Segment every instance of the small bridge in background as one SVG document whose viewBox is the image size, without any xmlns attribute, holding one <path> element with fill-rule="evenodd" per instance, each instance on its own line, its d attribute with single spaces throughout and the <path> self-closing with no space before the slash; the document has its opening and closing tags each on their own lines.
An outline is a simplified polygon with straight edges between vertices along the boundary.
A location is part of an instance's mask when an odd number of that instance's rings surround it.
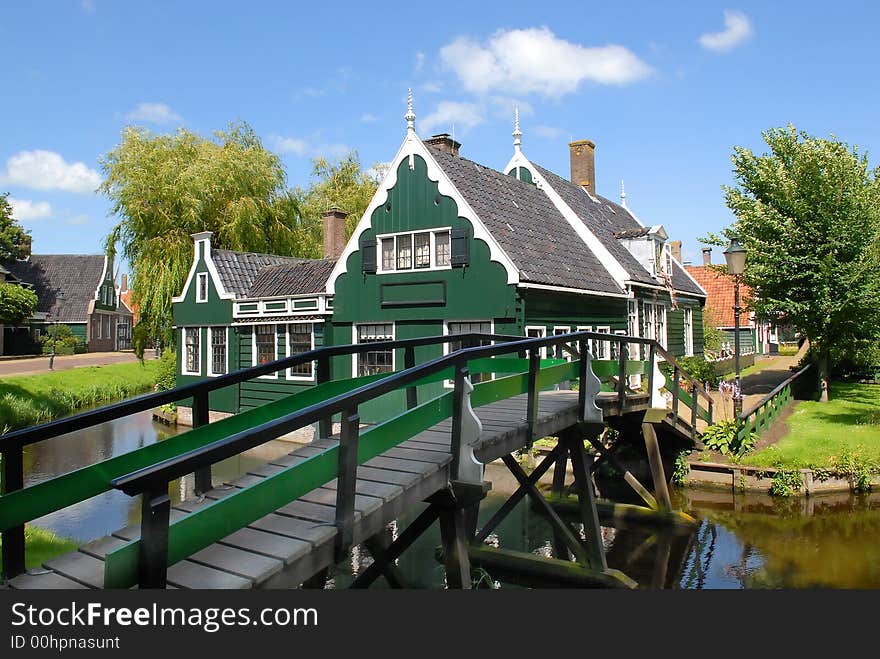
<svg viewBox="0 0 880 659">
<path fill-rule="evenodd" d="M 330 568 L 355 545 L 364 545 L 375 560 L 352 584 L 362 588 L 383 575 L 392 587 L 406 585 L 394 562 L 432 523 L 439 520 L 448 587 L 471 587 L 471 564 L 506 574 L 523 574 L 529 582 L 615 587 L 636 586 L 626 575 L 608 568 L 601 538 L 600 519 L 646 520 L 655 524 L 687 524 L 688 517 L 671 509 L 660 444 L 698 445 L 700 428 L 712 422 L 712 401 L 701 384 L 686 377 L 675 359 L 654 341 L 602 333 L 579 332 L 543 338 L 467 334 L 322 348 L 183 387 L 143 396 L 0 437 L 4 476 L 0 504 L 3 580 L 11 588 L 91 587 L 96 588 L 236 588 L 323 587 Z M 75 431 L 171 402 L 192 400 L 194 428 L 175 437 L 24 488 L 22 447 L 38 441 L 75 441 Z M 25 571 L 24 524 L 112 489 L 141 498 L 141 521 L 48 562 L 38 575 Z M 311 389 L 213 423 L 208 423 L 209 392 L 309 362 L 317 363 L 317 384 Z M 485 540 L 523 497 L 528 497 L 553 528 L 555 557 L 547 559 L 485 545 Z M 210 465 L 312 424 L 316 429 L 316 440 L 228 484 L 214 487 Z M 396 372 L 333 380 L 330 359 L 377 349 L 403 350 L 405 368 Z M 483 464 L 500 458 L 519 482 L 519 490 L 479 529 L 476 512 L 490 485 L 483 480 Z M 597 502 L 592 479 L 594 467 L 605 461 L 616 467 L 644 503 L 641 507 Z M 622 464 L 601 437 L 609 424 L 627 441 L 643 442 L 653 483 L 652 493 Z M 397 390 L 406 390 L 406 408 L 381 423 L 362 425 L 358 410 L 361 405 Z M 556 446 L 529 475 L 513 455 L 546 435 L 559 438 Z M 172 505 L 168 483 L 193 472 L 198 499 Z M 415 347 L 455 343 L 463 347 L 447 355 L 416 365 Z M 388 537 L 387 524 L 424 502 L 429 505 L 397 537 Z M 588 347 L 597 340 L 611 343 L 613 360 L 594 360 Z M 452 382 L 443 394 L 419 401 L 419 385 Z M 548 500 L 537 488 L 538 480 L 553 467 L 553 496 Z M 579 531 L 557 511 L 572 506 Z M 672 368 L 668 382 L 659 369 L 661 360 Z M 563 501 L 566 490 L 576 496 Z"/>
</svg>

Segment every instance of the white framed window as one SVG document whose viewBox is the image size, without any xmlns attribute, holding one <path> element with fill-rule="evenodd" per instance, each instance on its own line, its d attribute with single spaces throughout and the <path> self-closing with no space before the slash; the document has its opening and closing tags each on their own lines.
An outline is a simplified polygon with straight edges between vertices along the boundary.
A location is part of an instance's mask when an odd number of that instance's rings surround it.
<svg viewBox="0 0 880 659">
<path fill-rule="evenodd" d="M 594 354 L 597 360 L 606 360 L 610 358 L 610 341 L 597 340 L 596 343 L 596 350 Z M 597 326 L 595 330 L 598 333 L 611 334 L 610 326 Z"/>
<path fill-rule="evenodd" d="M 547 328 L 543 326 L 525 326 L 525 336 L 529 338 L 545 338 L 547 334 Z M 547 359 L 547 348 L 545 346 L 540 348 L 540 355 L 542 359 Z"/>
<path fill-rule="evenodd" d="M 222 375 L 228 372 L 228 327 L 210 327 L 208 330 L 208 351 L 209 355 L 208 368 L 208 375 L 213 376 Z"/>
<path fill-rule="evenodd" d="M 654 308 L 656 309 L 655 318 L 655 337 L 662 347 L 665 349 L 667 348 L 667 335 L 666 312 L 666 307 L 659 304 Z"/>
<path fill-rule="evenodd" d="M 287 349 L 287 357 L 310 351 L 314 349 L 314 327 L 312 323 L 289 323 L 287 327 L 287 335 L 286 339 Z M 314 362 L 309 362 L 287 369 L 286 375 L 288 380 L 312 381 L 314 377 Z"/>
<path fill-rule="evenodd" d="M 473 333 L 479 333 L 490 334 L 494 333 L 494 322 L 490 320 L 474 320 L 470 321 L 449 321 L 444 324 L 444 335 L 453 335 Z M 450 342 L 444 345 L 444 354 L 448 354 L 462 348 L 462 342 Z M 475 384 L 483 380 L 479 374 L 471 374 L 471 382 Z M 447 380 L 443 382 L 446 387 L 450 387 L 454 386 L 453 380 Z M 486 340 L 479 343 L 482 345 L 492 345 L 491 341 Z"/>
<path fill-rule="evenodd" d="M 201 328 L 197 327 L 187 327 L 182 330 L 184 347 L 182 369 L 181 371 L 183 375 L 201 375 L 200 360 L 200 342 Z"/>
<path fill-rule="evenodd" d="M 353 355 L 353 370 L 356 376 L 373 375 L 373 374 L 393 372 L 395 365 L 395 351 L 391 349 L 382 349 L 372 350 Z M 394 340 L 394 323 L 376 323 L 374 324 L 356 324 L 353 329 L 354 337 L 354 343 L 360 344 Z"/>
<path fill-rule="evenodd" d="M 106 338 L 112 338 L 112 324 L 111 326 L 112 319 L 110 315 L 105 315 L 104 317 L 106 324 Z"/>
<path fill-rule="evenodd" d="M 97 325 L 97 338 L 99 339 L 103 338 L 103 320 L 102 315 L 98 314 L 100 315 L 96 315 Z"/>
<path fill-rule="evenodd" d="M 198 273 L 197 276 L 196 303 L 203 303 L 208 301 L 208 273 Z"/>
<path fill-rule="evenodd" d="M 645 302 L 643 303 L 642 326 L 642 337 L 649 339 L 656 339 L 656 315 L 655 311 L 656 307 L 653 303 Z"/>
<path fill-rule="evenodd" d="M 627 335 L 636 337 L 640 336 L 639 330 L 638 307 L 638 301 L 633 299 L 627 301 L 627 309 L 628 313 L 627 320 Z M 629 351 L 630 359 L 635 360 L 640 360 L 641 344 L 635 343 L 629 344 Z"/>
<path fill-rule="evenodd" d="M 691 307 L 685 307 L 683 311 L 684 338 L 685 350 L 685 356 L 693 356 L 694 352 L 693 335 L 693 315 Z"/>
<path fill-rule="evenodd" d="M 276 327 L 273 323 L 264 325 L 256 325 L 253 327 L 252 340 L 252 365 L 256 366 L 271 362 L 277 359 L 277 340 Z M 277 373 L 272 373 L 259 377 L 270 379 L 277 379 Z"/>
<path fill-rule="evenodd" d="M 446 269 L 451 268 L 450 259 L 450 228 L 437 229 L 381 235 L 377 237 L 381 256 L 379 273 L 402 271 Z"/>
<path fill-rule="evenodd" d="M 561 345 L 559 346 L 555 346 L 552 350 L 556 358 L 565 359 L 570 362 L 573 358 L 571 354 L 563 350 Z M 553 336 L 571 333 L 571 326 L 554 326 L 553 331 Z"/>
<path fill-rule="evenodd" d="M 613 340 L 610 344 L 610 358 L 613 360 L 617 360 L 619 357 L 619 343 Z M 625 336 L 627 333 L 623 330 L 616 330 L 612 333 L 617 336 Z M 628 359 L 632 359 L 631 354 Z"/>
</svg>

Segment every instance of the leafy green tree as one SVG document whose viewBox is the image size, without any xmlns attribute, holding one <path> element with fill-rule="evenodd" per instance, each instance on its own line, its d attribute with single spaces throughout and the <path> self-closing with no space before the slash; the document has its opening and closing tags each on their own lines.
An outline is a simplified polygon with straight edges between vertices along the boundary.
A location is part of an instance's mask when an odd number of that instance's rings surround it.
<svg viewBox="0 0 880 659">
<path fill-rule="evenodd" d="M 828 140 L 811 136 L 790 126 L 765 131 L 762 135 L 771 152 L 760 156 L 745 148 L 735 147 L 732 158 L 737 187 L 725 187 L 727 205 L 737 218 L 733 226 L 725 232 L 728 239 L 736 234 L 748 251 L 744 282 L 754 288 L 753 309 L 762 317 L 784 316 L 808 339 L 819 366 L 822 401 L 828 398 L 829 355 L 845 351 L 856 342 L 879 337 L 880 321 L 880 194 L 879 169 L 870 170 L 866 155 L 832 136 Z M 710 235 L 705 242 L 726 244 L 722 237 Z"/>
<path fill-rule="evenodd" d="M 724 338 L 724 332 L 719 328 L 718 312 L 713 308 L 707 305 L 703 311 L 703 342 L 704 350 L 716 353 L 720 351 Z"/>
<path fill-rule="evenodd" d="M 36 293 L 31 289 L 3 281 L 0 285 L 0 324 L 18 324 L 31 317 L 35 311 L 38 301 Z"/>
<path fill-rule="evenodd" d="M 99 189 L 112 201 L 112 212 L 121 218 L 107 238 L 107 248 L 114 252 L 118 242 L 132 269 L 132 295 L 146 333 L 171 344 L 172 298 L 180 293 L 192 261 L 192 233 L 212 230 L 214 245 L 218 248 L 296 256 L 313 256 L 313 235 L 300 216 L 298 201 L 286 186 L 286 176 L 279 157 L 267 150 L 247 123 L 232 124 L 209 139 L 180 128 L 175 134 L 154 134 L 143 128 L 129 127 L 124 130 L 121 143 L 100 160 L 105 179 Z"/>
<path fill-rule="evenodd" d="M 13 216 L 13 210 L 8 200 L 8 193 L 0 194 L 0 260 L 28 258 L 31 252 L 31 235 L 19 225 Z"/>
<path fill-rule="evenodd" d="M 312 184 L 306 189 L 297 186 L 295 193 L 300 205 L 304 221 L 311 229 L 314 240 L 315 250 L 314 257 L 321 257 L 322 237 L 321 217 L 323 212 L 334 205 L 348 214 L 346 225 L 346 235 L 350 236 L 370 202 L 387 169 L 386 165 L 378 163 L 368 170 L 363 170 L 357 153 L 353 150 L 343 157 L 331 162 L 322 157 L 313 159 Z"/>
</svg>

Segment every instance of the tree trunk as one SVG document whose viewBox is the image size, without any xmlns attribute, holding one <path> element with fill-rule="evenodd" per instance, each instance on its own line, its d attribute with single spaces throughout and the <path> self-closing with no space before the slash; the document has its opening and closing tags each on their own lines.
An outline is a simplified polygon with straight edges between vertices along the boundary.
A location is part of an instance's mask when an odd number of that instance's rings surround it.
<svg viewBox="0 0 880 659">
<path fill-rule="evenodd" d="M 819 370 L 819 402 L 828 402 L 829 398 L 829 355 L 828 350 L 823 348 L 820 353 L 818 366 Z"/>
</svg>

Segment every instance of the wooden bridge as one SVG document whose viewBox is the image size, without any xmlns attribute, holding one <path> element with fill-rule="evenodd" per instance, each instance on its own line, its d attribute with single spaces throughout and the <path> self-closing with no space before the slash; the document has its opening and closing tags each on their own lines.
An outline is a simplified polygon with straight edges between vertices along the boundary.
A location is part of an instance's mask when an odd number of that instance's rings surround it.
<svg viewBox="0 0 880 659">
<path fill-rule="evenodd" d="M 469 588 L 471 564 L 582 585 L 634 587 L 628 576 L 608 568 L 601 542 L 600 516 L 626 516 L 672 522 L 683 518 L 671 510 L 657 436 L 698 441 L 698 424 L 712 422 L 711 400 L 699 384 L 686 378 L 672 356 L 651 340 L 589 332 L 535 339 L 473 334 L 322 348 L 170 391 L 152 394 L 0 437 L 4 477 L 0 508 L 5 585 L 12 588 L 95 587 L 264 588 L 324 586 L 329 568 L 360 543 L 375 559 L 352 584 L 363 588 L 382 575 L 393 586 L 406 586 L 394 562 L 436 519 L 440 524 L 448 586 Z M 61 435 L 166 403 L 192 398 L 196 428 L 174 438 L 23 488 L 22 448 L 36 441 L 75 441 L 75 435 Z M 139 526 L 126 527 L 46 563 L 43 570 L 25 571 L 24 523 L 115 488 L 142 499 L 142 518 Z M 315 360 L 319 383 L 309 390 L 208 425 L 208 392 Z M 523 497 L 528 496 L 553 527 L 556 558 L 546 559 L 486 546 L 483 541 Z M 310 424 L 316 426 L 318 439 L 227 484 L 214 488 L 210 471 L 213 464 Z M 339 380 L 330 379 L 330 358 L 378 349 L 403 349 L 406 367 L 400 371 Z M 608 422 L 622 431 L 635 428 L 644 442 L 653 480 L 653 494 L 620 464 L 600 437 Z M 501 458 L 521 486 L 489 521 L 477 530 L 477 510 L 490 484 L 483 482 L 483 464 Z M 593 466 L 605 460 L 616 466 L 646 505 L 633 507 L 598 505 L 592 483 Z M 400 388 L 406 390 L 407 409 L 387 420 L 367 427 L 359 422 L 358 406 Z M 535 485 L 552 466 L 555 494 L 571 489 L 583 538 Z M 544 436 L 558 436 L 557 446 L 527 475 L 512 454 Z M 168 494 L 170 481 L 195 472 L 198 499 L 173 505 Z M 415 366 L 415 347 L 455 342 L 464 348 Z M 388 524 L 425 501 L 429 505 L 394 539 L 384 532 Z M 444 394 L 419 402 L 418 387 L 428 382 L 453 382 Z M 592 360 L 590 341 L 613 342 L 615 360 Z M 673 368 L 669 384 L 658 367 L 662 358 Z M 566 486 L 566 470 L 570 460 L 574 481 Z M 341 421 L 338 434 L 331 434 L 336 415 Z M 672 392 L 671 409 L 662 390 Z M 541 359 L 547 349 L 558 358 Z M 628 359 L 631 350 L 646 359 Z"/>
</svg>

